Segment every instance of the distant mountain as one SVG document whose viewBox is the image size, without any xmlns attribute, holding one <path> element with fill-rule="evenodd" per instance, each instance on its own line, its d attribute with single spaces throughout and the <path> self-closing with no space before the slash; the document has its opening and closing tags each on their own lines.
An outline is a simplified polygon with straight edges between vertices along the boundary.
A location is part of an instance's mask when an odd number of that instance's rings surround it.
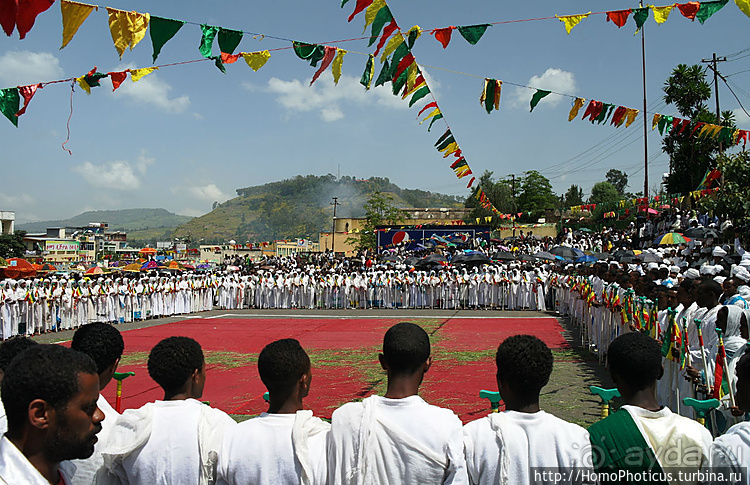
<svg viewBox="0 0 750 485">
<path fill-rule="evenodd" d="M 189 221 L 192 217 L 175 214 L 163 209 L 123 209 L 125 210 L 89 211 L 64 220 L 43 221 L 16 225 L 16 229 L 26 231 L 30 233 L 38 233 L 45 232 L 47 228 L 56 227 L 79 227 L 86 226 L 90 223 L 108 222 L 110 231 L 124 231 L 130 234 L 134 232 L 158 229 L 158 233 L 170 232 L 176 227 Z"/>
<path fill-rule="evenodd" d="M 392 183 L 387 178 L 373 177 L 364 180 L 346 176 L 338 179 L 331 174 L 324 176 L 306 175 L 263 185 L 237 189 L 237 197 L 216 206 L 212 212 L 193 219 L 177 228 L 172 235 L 182 237 L 189 237 L 193 243 L 222 243 L 232 239 L 240 243 L 302 237 L 317 239 L 318 233 L 330 229 L 333 215 L 332 198 L 338 197 L 337 217 L 363 217 L 365 213 L 364 206 L 369 194 L 375 191 L 390 194 L 393 198 L 393 205 L 400 208 L 424 208 L 433 207 L 455 208 L 464 207 L 463 198 L 414 189 L 403 189 Z"/>
</svg>

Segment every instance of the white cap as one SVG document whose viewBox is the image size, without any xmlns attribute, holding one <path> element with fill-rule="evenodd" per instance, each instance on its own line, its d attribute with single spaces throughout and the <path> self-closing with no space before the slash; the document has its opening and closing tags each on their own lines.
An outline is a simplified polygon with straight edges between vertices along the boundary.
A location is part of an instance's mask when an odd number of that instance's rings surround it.
<svg viewBox="0 0 750 485">
<path fill-rule="evenodd" d="M 712 254 L 715 257 L 722 257 L 727 255 L 727 252 L 722 248 L 718 246 L 717 246 L 713 249 Z"/>
<path fill-rule="evenodd" d="M 741 266 L 736 266 L 733 272 L 735 277 L 747 283 L 750 279 L 750 271 L 749 271 L 745 268 Z"/>
<path fill-rule="evenodd" d="M 685 273 L 685 278 L 690 279 L 695 279 L 699 277 L 700 273 L 697 269 L 693 268 L 689 268 Z"/>
<path fill-rule="evenodd" d="M 680 273 L 680 271 L 679 267 L 675 266 L 670 266 L 669 268 L 669 272 L 672 273 Z"/>
<path fill-rule="evenodd" d="M 721 276 L 716 276 L 712 279 L 715 281 L 721 285 L 722 285 L 726 278 Z"/>
</svg>

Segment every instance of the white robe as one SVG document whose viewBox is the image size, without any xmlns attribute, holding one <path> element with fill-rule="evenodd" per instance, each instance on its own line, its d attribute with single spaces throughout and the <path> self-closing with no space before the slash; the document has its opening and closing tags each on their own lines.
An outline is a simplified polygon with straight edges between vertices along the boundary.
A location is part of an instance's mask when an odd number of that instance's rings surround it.
<svg viewBox="0 0 750 485">
<path fill-rule="evenodd" d="M 123 483 L 147 485 L 192 484 L 206 485 L 215 483 L 217 456 L 225 431 L 236 424 L 233 419 L 220 410 L 212 408 L 194 399 L 173 401 L 155 401 L 135 410 L 128 410 L 117 420 L 108 445 L 102 452 L 105 467 L 97 478 L 97 484 L 114 484 Z"/>
<path fill-rule="evenodd" d="M 518 484 L 527 484 L 536 483 L 529 467 L 542 467 L 562 470 L 574 468 L 587 468 L 593 473 L 590 461 L 590 446 L 589 433 L 582 427 L 562 420 L 543 411 L 532 413 L 524 413 L 513 411 L 506 411 L 501 413 L 494 413 L 465 425 L 463 429 L 467 468 L 470 482 L 477 485 Z"/>
<path fill-rule="evenodd" d="M 243 422 L 227 431 L 222 444 L 217 469 L 217 485 L 265 484 L 284 485 L 324 485 L 327 479 L 326 447 L 330 425 L 317 417 L 313 417 L 311 411 L 305 410 L 292 414 L 272 414 L 264 413 L 257 417 Z"/>
<path fill-rule="evenodd" d="M 16 446 L 3 435 L 0 439 L 0 484 L 5 485 L 49 485 L 48 480 L 42 476 L 40 472 L 33 466 Z M 62 466 L 58 469 L 63 481 L 64 485 L 68 485 L 71 483 L 68 477 L 67 468 Z"/>
<path fill-rule="evenodd" d="M 712 468 L 717 467 L 725 468 L 732 472 L 738 473 L 743 469 L 747 473 L 748 459 L 750 456 L 750 422 L 742 422 L 733 426 L 723 435 L 716 438 L 711 446 L 710 455 L 710 464 Z M 750 485 L 750 477 L 744 482 L 739 482 Z"/>
<path fill-rule="evenodd" d="M 112 431 L 120 415 L 117 411 L 116 412 L 101 394 L 97 402 L 98 407 L 104 414 L 105 418 L 101 423 L 102 429 L 97 435 L 98 440 L 95 446 L 94 452 L 90 458 L 71 461 L 76 467 L 75 472 L 71 478 L 72 485 L 91 485 L 94 481 L 94 477 L 103 465 L 102 450 L 107 447 Z"/>
<path fill-rule="evenodd" d="M 378 396 L 370 396 L 361 402 L 347 403 L 333 413 L 328 455 L 328 481 L 330 485 L 349 484 L 463 484 L 468 482 L 463 449 L 461 420 L 450 410 L 427 404 L 421 397 L 415 395 L 400 399 L 391 399 Z"/>
</svg>

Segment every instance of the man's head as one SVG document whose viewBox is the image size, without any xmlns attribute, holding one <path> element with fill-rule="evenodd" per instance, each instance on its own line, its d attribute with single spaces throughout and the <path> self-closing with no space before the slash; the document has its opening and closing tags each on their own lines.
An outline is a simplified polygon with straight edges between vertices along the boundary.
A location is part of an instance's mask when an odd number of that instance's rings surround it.
<svg viewBox="0 0 750 485">
<path fill-rule="evenodd" d="M 23 351 L 32 346 L 38 345 L 38 343 L 24 336 L 15 336 L 3 342 L 0 346 L 0 384 L 2 381 L 6 370 L 10 363 L 16 355 L 20 354 Z"/>
<path fill-rule="evenodd" d="M 150 353 L 147 366 L 149 374 L 165 391 L 165 400 L 177 394 L 184 394 L 188 397 L 201 398 L 205 382 L 205 365 L 204 356 L 199 343 L 192 338 L 175 336 L 167 338 L 156 344 Z"/>
<path fill-rule="evenodd" d="M 309 357 L 296 339 L 287 338 L 275 341 L 263 348 L 258 359 L 258 369 L 261 380 L 268 390 L 272 400 L 285 400 L 299 388 L 300 392 L 299 399 L 304 398 L 309 391 L 312 376 L 311 371 L 311 365 Z"/>
<path fill-rule="evenodd" d="M 498 387 L 503 398 L 512 402 L 514 406 L 519 405 L 538 404 L 540 391 L 548 382 L 553 368 L 553 357 L 550 350 L 542 340 L 530 335 L 517 335 L 508 338 L 499 345 L 496 355 L 497 375 Z"/>
<path fill-rule="evenodd" d="M 650 386 L 655 386 L 656 381 L 663 375 L 661 348 L 657 341 L 645 334 L 638 332 L 630 332 L 622 335 L 613 340 L 609 346 L 607 355 L 608 369 L 614 381 L 624 398 L 629 394 L 646 389 Z"/>
<path fill-rule="evenodd" d="M 709 279 L 704 281 L 698 285 L 695 295 L 696 295 L 696 302 L 700 308 L 714 308 L 718 303 L 718 299 L 722 293 L 722 287 L 715 281 Z"/>
<path fill-rule="evenodd" d="M 385 334 L 383 344 L 383 353 L 379 355 L 381 363 L 391 376 L 402 376 L 413 375 L 421 371 L 426 373 L 431 363 L 431 349 L 428 335 L 420 326 L 408 322 L 401 322 L 391 327 Z"/>
<path fill-rule="evenodd" d="M 750 346 L 746 346 L 743 356 L 739 360 L 735 369 L 735 373 L 737 378 L 735 399 L 737 407 L 744 412 L 750 412 Z"/>
<path fill-rule="evenodd" d="M 98 376 L 94 362 L 85 354 L 58 345 L 35 345 L 23 351 L 9 365 L 2 386 L 2 399 L 8 419 L 8 431 L 6 436 L 17 444 L 22 443 L 42 448 L 44 459 L 51 463 L 72 459 L 82 459 L 91 456 L 104 415 L 97 406 L 99 394 Z"/>
<path fill-rule="evenodd" d="M 124 350 L 124 341 L 118 329 L 108 323 L 93 323 L 80 327 L 74 334 L 71 345 L 72 349 L 89 355 L 95 362 L 100 379 L 100 389 L 104 389 L 111 380 Z"/>
</svg>

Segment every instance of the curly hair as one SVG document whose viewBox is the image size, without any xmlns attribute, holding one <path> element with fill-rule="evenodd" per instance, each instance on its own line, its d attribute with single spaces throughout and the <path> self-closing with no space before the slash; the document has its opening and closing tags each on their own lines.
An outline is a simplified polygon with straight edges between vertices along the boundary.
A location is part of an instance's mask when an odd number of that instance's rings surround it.
<svg viewBox="0 0 750 485">
<path fill-rule="evenodd" d="M 122 356 L 124 349 L 124 342 L 121 334 L 115 327 L 107 323 L 98 322 L 82 326 L 74 334 L 71 345 L 72 349 L 87 354 L 93 359 L 97 366 L 97 371 L 100 374 L 115 363 Z"/>
<path fill-rule="evenodd" d="M 611 374 L 616 375 L 634 390 L 643 390 L 658 379 L 662 371 L 662 358 L 661 347 L 655 339 L 643 333 L 637 332 L 630 332 L 619 336 L 610 343 L 607 354 L 608 368 Z"/>
<path fill-rule="evenodd" d="M 0 344 L 0 371 L 5 372 L 8 366 L 14 357 L 26 349 L 39 344 L 37 342 L 24 336 L 18 335 L 19 336 L 14 336 Z"/>
<path fill-rule="evenodd" d="M 18 436 L 26 423 L 29 403 L 37 399 L 42 399 L 56 410 L 63 410 L 74 396 L 79 392 L 79 373 L 97 375 L 96 366 L 92 359 L 87 355 L 59 345 L 33 345 L 16 356 L 7 368 L 2 384 L 1 394 L 8 421 L 8 433 L 12 436 Z"/>
<path fill-rule="evenodd" d="M 203 367 L 204 357 L 200 344 L 192 338 L 186 337 L 174 336 L 165 339 L 156 344 L 150 352 L 147 365 L 149 376 L 167 392 L 173 392 L 179 390 L 188 380 L 193 373 Z"/>
<path fill-rule="evenodd" d="M 413 374 L 428 360 L 431 351 L 429 337 L 424 329 L 415 324 L 408 322 L 402 322 L 393 326 L 385 333 L 383 344 L 383 355 L 393 375 L 408 375 Z"/>
<path fill-rule="evenodd" d="M 311 367 L 309 356 L 296 339 L 288 338 L 275 341 L 265 346 L 259 355 L 258 362 L 258 369 L 261 380 L 271 394 L 288 392 Z"/>
<path fill-rule="evenodd" d="M 548 382 L 552 371 L 554 359 L 550 350 L 544 342 L 532 335 L 517 335 L 506 338 L 499 346 L 496 355 L 497 379 L 508 384 L 519 397 L 528 402 L 537 401 L 541 390 Z"/>
</svg>

